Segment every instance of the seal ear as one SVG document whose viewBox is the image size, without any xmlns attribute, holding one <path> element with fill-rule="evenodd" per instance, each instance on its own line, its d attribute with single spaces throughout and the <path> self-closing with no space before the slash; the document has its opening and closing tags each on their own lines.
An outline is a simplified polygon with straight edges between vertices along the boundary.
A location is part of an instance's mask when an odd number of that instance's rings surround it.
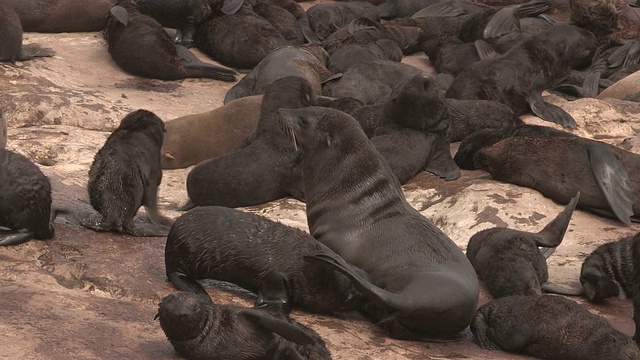
<svg viewBox="0 0 640 360">
<path fill-rule="evenodd" d="M 315 344 L 315 340 L 298 327 L 286 321 L 275 318 L 267 315 L 262 311 L 254 309 L 241 309 L 239 315 L 265 330 L 275 333 L 290 341 L 294 342 L 301 345 L 310 345 Z"/>
<path fill-rule="evenodd" d="M 129 18 L 127 10 L 124 7 L 120 6 L 115 6 L 111 8 L 110 12 L 113 17 L 116 18 L 117 21 L 121 23 L 125 26 L 127 26 Z"/>
</svg>

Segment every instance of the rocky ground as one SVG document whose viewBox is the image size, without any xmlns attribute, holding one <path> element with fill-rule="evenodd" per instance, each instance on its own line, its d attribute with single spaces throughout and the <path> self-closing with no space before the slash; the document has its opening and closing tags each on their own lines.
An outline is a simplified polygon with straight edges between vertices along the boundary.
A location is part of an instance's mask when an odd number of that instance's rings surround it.
<svg viewBox="0 0 640 360">
<path fill-rule="evenodd" d="M 61 222 L 56 225 L 56 237 L 49 241 L 36 241 L 0 250 L 0 336 L 3 340 L 0 359 L 123 359 L 177 359 L 154 316 L 160 299 L 174 290 L 165 278 L 163 256 L 165 238 L 135 238 L 116 234 L 96 233 Z M 0 103 L 8 123 L 8 148 L 23 154 L 39 164 L 52 181 L 55 201 L 75 201 L 86 198 L 87 173 L 94 156 L 110 132 L 128 112 L 141 108 L 150 109 L 166 121 L 183 115 L 208 111 L 221 105 L 225 93 L 234 84 L 204 79 L 192 79 L 168 82 L 143 79 L 126 74 L 112 62 L 100 33 L 76 33 L 72 34 L 26 34 L 24 41 L 54 48 L 56 57 L 11 65 L 0 62 Z M 412 205 L 441 228 L 464 250 L 468 239 L 477 231 L 498 225 L 537 232 L 564 207 L 532 190 L 494 181 L 485 172 L 463 171 L 461 179 L 447 182 L 423 172 L 403 187 Z M 356 317 L 341 319 L 294 311 L 293 316 L 322 335 L 335 359 L 511 359 L 524 358 L 506 353 L 482 350 L 470 340 L 445 344 L 417 343 L 389 339 L 376 327 Z M 613 143 L 635 151 L 640 120 L 640 104 L 609 99 L 586 99 L 570 102 L 548 95 L 547 100 L 559 105 L 572 114 L 578 123 L 576 134 Z M 623 227 L 620 222 L 604 219 L 577 209 L 563 243 L 549 261 L 551 280 L 564 285 L 576 286 L 582 259 L 598 245 L 640 231 L 640 226 Z M 167 215 L 178 217 L 176 207 L 186 200 L 185 179 L 189 169 L 165 171 L 159 197 L 160 208 Z M 304 204 L 290 199 L 244 209 L 306 230 Z M 634 332 L 631 301 L 613 299 L 600 306 L 585 304 L 593 312 L 604 316 L 617 328 L 630 335 Z M 207 288 L 216 302 L 250 306 L 254 296 L 222 284 L 209 283 Z M 422 54 L 408 57 L 404 61 L 430 72 L 428 59 Z M 524 116 L 526 122 L 541 123 L 536 117 Z M 484 292 L 480 301 L 488 301 Z"/>
</svg>

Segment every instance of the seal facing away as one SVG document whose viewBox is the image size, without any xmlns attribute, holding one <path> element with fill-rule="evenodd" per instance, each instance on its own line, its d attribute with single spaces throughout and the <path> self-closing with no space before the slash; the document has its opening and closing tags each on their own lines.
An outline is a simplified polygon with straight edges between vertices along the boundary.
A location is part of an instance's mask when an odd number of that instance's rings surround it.
<svg viewBox="0 0 640 360">
<path fill-rule="evenodd" d="M 573 212 L 580 196 L 579 192 L 557 217 L 538 233 L 534 233 L 504 228 L 492 228 L 481 231 L 472 236 L 467 247 L 467 256 L 491 296 L 497 298 L 515 295 L 540 295 L 542 291 L 558 293 L 569 295 L 579 295 L 579 290 L 573 292 L 563 289 L 548 281 L 549 275 L 545 257 L 537 247 L 549 248 L 549 256 L 561 242 L 566 231 Z"/>
<path fill-rule="evenodd" d="M 112 7 L 104 33 L 109 45 L 108 49 L 115 63 L 124 70 L 135 75 L 163 80 L 176 80 L 186 78 L 202 77 L 232 82 L 236 81 L 236 72 L 233 70 L 199 61 L 196 56 L 184 47 L 176 46 L 173 41 L 158 22 L 151 17 L 140 13 L 133 4 L 132 0 L 128 0 L 120 5 Z"/>
<path fill-rule="evenodd" d="M 213 279 L 233 283 L 257 294 L 256 307 L 265 308 L 286 314 L 294 307 L 325 314 L 354 309 L 359 296 L 347 278 L 321 264 L 305 262 L 303 257 L 327 248 L 305 232 L 270 220 L 261 216 L 223 207 L 208 206 L 194 208 L 177 219 L 168 235 L 165 252 L 166 275 L 177 289 L 207 294 L 196 279 Z"/>
<path fill-rule="evenodd" d="M 23 156 L 8 150 L 0 149 L 0 226 L 9 228 L 9 231 L 0 229 L 0 246 L 14 245 L 26 242 L 32 239 L 50 239 L 54 237 L 54 229 L 50 221 L 51 215 L 51 206 L 52 202 L 50 181 L 40 170 L 36 165 Z"/>
<path fill-rule="evenodd" d="M 544 120 L 560 124 L 565 127 L 576 127 L 575 120 L 561 108 L 543 101 L 541 94 L 543 90 L 551 87 L 568 74 L 571 67 L 578 65 L 591 55 L 595 37 L 587 31 L 571 25 L 559 25 L 527 38 L 502 56 L 474 63 L 471 67 L 461 72 L 452 83 L 446 94 L 447 98 L 474 100 L 491 100 L 507 104 L 518 116 L 530 111 Z"/>
<path fill-rule="evenodd" d="M 560 296 L 548 295 L 538 295 L 534 296 L 512 296 L 493 300 L 479 308 L 471 326 L 471 330 L 482 349 L 502 350 L 529 355 L 544 359 L 556 360 L 581 360 L 585 359 L 602 360 L 627 360 L 640 358 L 640 352 L 636 344 L 627 336 L 614 328 L 603 318 L 593 314 L 573 301 Z"/>
<path fill-rule="evenodd" d="M 171 220 L 160 215 L 157 209 L 157 191 L 162 178 L 162 172 L 160 164 L 160 151 L 164 134 L 164 122 L 157 116 L 148 110 L 137 110 L 124 117 L 119 125 L 107 139 L 104 145 L 96 154 L 89 172 L 88 190 L 91 206 L 100 213 L 101 219 L 97 220 L 89 218 L 80 221 L 83 226 L 100 231 L 114 231 L 127 233 L 136 236 L 164 236 L 167 232 L 161 228 L 171 226 Z M 155 224 L 162 225 L 156 231 L 148 232 L 135 228 L 132 221 L 140 206 L 144 206 L 148 216 Z"/>
<path fill-rule="evenodd" d="M 10 62 L 31 60 L 35 57 L 46 57 L 56 55 L 51 49 L 46 48 L 42 48 L 37 45 L 33 44 L 22 46 L 23 29 L 20 18 L 18 14 L 14 9 L 10 3 L 6 2 L 0 2 L 0 61 L 6 61 Z"/>
<path fill-rule="evenodd" d="M 297 359 L 330 360 L 331 356 L 320 336 L 314 331 L 292 320 L 276 316 L 265 310 L 251 309 L 227 305 L 213 304 L 211 300 L 198 294 L 180 291 L 169 295 L 162 300 L 156 316 L 167 338 L 173 346 L 177 354 L 191 360 L 216 359 L 257 360 Z"/>
<path fill-rule="evenodd" d="M 427 337 L 449 337 L 462 331 L 472 320 L 478 302 L 479 286 L 475 271 L 465 256 L 452 240 L 406 201 L 398 181 L 384 159 L 374 148 L 359 124 L 351 116 L 336 110 L 317 107 L 302 109 L 280 109 L 281 124 L 302 148 L 302 181 L 306 202 L 307 219 L 311 234 L 334 251 L 345 260 L 327 252 L 310 257 L 310 261 L 321 261 L 350 277 L 358 290 L 378 306 L 377 323 L 382 326 L 395 338 L 423 340 Z M 353 272 L 345 261 L 366 272 L 371 277 L 370 281 Z"/>
</svg>

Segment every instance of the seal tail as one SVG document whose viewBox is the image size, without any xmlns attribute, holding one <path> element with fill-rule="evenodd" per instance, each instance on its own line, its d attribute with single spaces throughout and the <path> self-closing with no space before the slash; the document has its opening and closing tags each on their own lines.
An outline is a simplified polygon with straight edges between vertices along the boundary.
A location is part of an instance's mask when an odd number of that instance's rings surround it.
<svg viewBox="0 0 640 360">
<path fill-rule="evenodd" d="M 545 226 L 535 237 L 536 245 L 542 247 L 557 247 L 561 243 L 566 232 L 573 213 L 580 198 L 580 192 L 577 192 L 561 213 L 557 215 L 555 219 Z"/>
<path fill-rule="evenodd" d="M 298 327 L 286 321 L 274 318 L 271 316 L 265 314 L 265 312 L 259 310 L 246 308 L 248 309 L 241 309 L 239 314 L 251 322 L 265 330 L 275 333 L 281 336 L 285 339 L 300 345 L 311 345 L 315 344 L 315 340 Z"/>
</svg>

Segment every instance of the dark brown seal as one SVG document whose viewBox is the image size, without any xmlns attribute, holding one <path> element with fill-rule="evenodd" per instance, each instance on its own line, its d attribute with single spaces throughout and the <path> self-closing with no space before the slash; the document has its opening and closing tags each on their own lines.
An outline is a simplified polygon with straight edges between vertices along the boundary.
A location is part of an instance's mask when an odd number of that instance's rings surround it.
<svg viewBox="0 0 640 360">
<path fill-rule="evenodd" d="M 232 82 L 236 80 L 236 72 L 230 69 L 202 62 L 186 48 L 176 45 L 158 22 L 151 17 L 140 13 L 135 7 L 135 3 L 130 0 L 124 0 L 119 5 L 112 8 L 104 33 L 109 45 L 109 52 L 117 65 L 129 73 L 140 76 L 164 80 L 174 80 L 195 77 L 203 77 Z"/>
<path fill-rule="evenodd" d="M 215 304 L 208 299 L 198 294 L 180 291 L 169 295 L 162 300 L 156 315 L 165 334 L 179 355 L 191 360 L 212 359 L 264 360 L 288 359 L 293 360 L 305 359 L 320 360 L 330 360 L 331 356 L 320 336 L 314 331 L 290 319 L 274 315 L 265 310 L 251 309 L 228 305 Z"/>
<path fill-rule="evenodd" d="M 23 31 L 20 19 L 18 14 L 9 2 L 0 2 L 0 61 L 6 61 L 10 62 L 31 60 L 35 57 L 46 57 L 56 55 L 51 49 L 46 48 L 42 48 L 37 45 L 33 44 L 22 46 Z"/>
<path fill-rule="evenodd" d="M 233 283 L 257 294 L 256 307 L 265 308 L 286 314 L 293 308 L 301 308 L 312 312 L 328 314 L 353 309 L 360 297 L 346 277 L 320 264 L 305 262 L 303 257 L 327 248 L 305 232 L 270 220 L 261 216 L 224 207 L 208 206 L 194 208 L 177 219 L 168 235 L 165 251 L 165 263 L 167 276 L 177 289 L 207 294 L 196 279 L 213 279 Z"/>
<path fill-rule="evenodd" d="M 590 301 L 599 303 L 610 297 L 618 297 L 623 299 L 629 297 L 638 298 L 640 294 L 634 291 L 635 285 L 634 271 L 636 266 L 640 265 L 639 259 L 640 251 L 640 233 L 634 236 L 630 236 L 608 243 L 598 246 L 590 255 L 585 258 L 581 270 L 580 279 L 584 292 L 584 296 Z"/>
<path fill-rule="evenodd" d="M 516 115 L 521 115 L 530 110 L 544 120 L 554 122 L 566 127 L 576 127 L 575 120 L 561 108 L 543 101 L 541 91 L 551 87 L 569 73 L 570 68 L 583 62 L 592 53 L 595 37 L 587 31 L 570 25 L 558 25 L 528 38 L 502 56 L 496 58 L 475 63 L 468 69 L 460 73 L 451 85 L 446 94 L 448 98 L 473 100 L 473 99 L 497 101 L 508 105 Z"/>
<path fill-rule="evenodd" d="M 115 231 L 127 233 L 136 236 L 163 236 L 167 232 L 162 227 L 169 226 L 172 222 L 158 213 L 157 206 L 157 193 L 162 177 L 160 162 L 160 151 L 164 134 L 164 123 L 158 116 L 146 110 L 137 110 L 124 117 L 121 121 L 119 127 L 115 129 L 95 156 L 89 172 L 88 190 L 91 206 L 100 213 L 101 219 L 81 219 L 82 225 L 98 231 Z M 144 206 L 147 214 L 154 223 L 162 226 L 152 232 L 147 232 L 134 226 L 133 219 L 141 205 Z"/>
<path fill-rule="evenodd" d="M 505 228 L 494 228 L 483 230 L 473 235 L 469 241 L 467 248 L 467 256 L 474 267 L 479 278 L 483 282 L 489 293 L 493 298 L 497 298 L 515 295 L 540 295 L 542 291 L 558 293 L 569 295 L 579 295 L 580 290 L 573 291 L 565 290 L 550 282 L 546 259 L 562 241 L 579 198 L 579 192 L 558 216 L 537 233 L 533 233 Z M 543 256 L 538 247 L 550 248 L 549 252 Z"/>
<path fill-rule="evenodd" d="M 312 235 L 340 255 L 344 260 L 328 252 L 311 257 L 309 261 L 321 261 L 350 277 L 357 289 L 378 306 L 378 313 L 371 316 L 396 339 L 424 339 L 428 337 L 450 337 L 462 331 L 472 320 L 478 302 L 479 286 L 475 271 L 465 256 L 451 239 L 407 202 L 398 181 L 382 156 L 376 151 L 355 119 L 340 111 L 318 107 L 293 110 L 281 108 L 282 125 L 302 148 L 302 181 L 306 198 L 308 226 Z M 352 271 L 346 262 L 365 271 L 371 278 L 371 282 Z"/>
<path fill-rule="evenodd" d="M 638 347 L 628 336 L 615 329 L 603 318 L 593 314 L 573 301 L 555 295 L 537 295 L 535 296 L 514 296 L 493 300 L 479 308 L 471 327 L 477 342 L 484 349 L 501 350 L 529 355 L 544 359 L 556 360 L 581 360 L 585 359 L 602 360 L 627 360 L 640 358 Z"/>
<path fill-rule="evenodd" d="M 54 229 L 50 221 L 52 200 L 51 193 L 51 186 L 48 178 L 42 173 L 38 167 L 22 155 L 4 149 L 0 149 L 0 203 L 0 226 L 8 228 L 11 230 L 0 230 L 0 246 L 14 245 L 26 242 L 32 239 L 50 239 L 54 237 Z"/>
<path fill-rule="evenodd" d="M 11 5 L 19 15 L 22 25 L 24 31 L 33 32 L 60 33 L 58 32 L 81 32 L 100 31 L 105 28 L 106 18 L 110 11 L 111 7 L 115 5 L 116 0 L 4 0 L 3 2 Z"/>
</svg>

